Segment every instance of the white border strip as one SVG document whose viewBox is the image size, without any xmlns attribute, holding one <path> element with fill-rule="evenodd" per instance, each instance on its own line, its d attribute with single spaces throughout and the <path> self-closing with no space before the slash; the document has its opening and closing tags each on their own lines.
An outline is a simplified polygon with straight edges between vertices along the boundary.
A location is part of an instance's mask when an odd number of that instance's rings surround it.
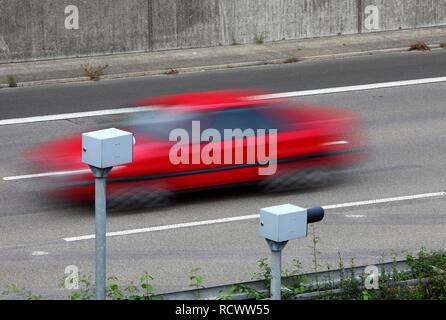
<svg viewBox="0 0 446 320">
<path fill-rule="evenodd" d="M 388 82 L 371 84 L 350 86 L 331 88 L 311 90 L 290 92 L 286 93 L 271 94 L 258 96 L 255 98 L 260 99 L 273 99 L 277 98 L 298 97 L 306 96 L 327 94 L 348 92 L 387 88 L 388 88 L 417 85 L 438 83 L 442 82 L 446 82 L 446 77 L 438 77 L 434 78 L 427 78 L 411 80 Z"/>
<path fill-rule="evenodd" d="M 369 205 L 394 202 L 421 199 L 446 196 L 446 192 L 441 191 L 443 192 L 439 192 L 422 194 L 406 196 L 387 198 L 372 200 L 355 202 L 345 203 L 343 204 L 329 205 L 322 207 L 327 210 L 332 209 L 337 209 L 342 208 L 362 206 Z"/>
<path fill-rule="evenodd" d="M 152 232 L 194 227 L 240 221 L 258 219 L 260 215 L 256 214 L 257 215 L 250 215 L 226 218 L 185 223 L 161 226 L 127 230 L 107 233 L 107 237 L 121 236 Z M 446 192 L 442 191 L 441 192 L 429 193 L 415 195 L 396 197 L 364 201 L 354 202 L 323 206 L 324 210 L 361 206 L 402 201 L 440 197 L 446 196 Z M 94 239 L 96 235 L 85 235 L 83 236 L 71 237 L 63 238 L 64 241 L 71 242 Z"/>
<path fill-rule="evenodd" d="M 437 77 L 435 78 L 428 78 L 380 83 L 361 85 L 338 87 L 312 90 L 298 91 L 264 95 L 250 97 L 249 100 L 256 99 L 266 100 L 267 99 L 298 97 L 316 95 L 339 93 L 357 91 L 397 87 L 417 85 L 438 83 L 442 82 L 446 82 L 446 77 Z M 140 112 L 148 110 L 148 107 L 134 107 L 132 108 L 125 108 L 104 110 L 84 112 L 53 115 L 23 118 L 0 120 L 0 126 L 3 126 L 17 124 L 23 124 L 39 122 L 61 120 L 90 117 L 111 115 L 131 113 Z"/>
</svg>

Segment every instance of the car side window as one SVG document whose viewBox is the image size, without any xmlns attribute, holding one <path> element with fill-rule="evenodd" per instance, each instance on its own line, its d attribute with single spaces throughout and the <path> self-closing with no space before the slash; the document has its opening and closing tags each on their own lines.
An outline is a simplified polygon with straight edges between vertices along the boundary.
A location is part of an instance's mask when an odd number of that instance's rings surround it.
<svg viewBox="0 0 446 320">
<path fill-rule="evenodd" d="M 224 129 L 231 129 L 229 130 L 239 129 L 245 133 L 245 136 L 255 135 L 257 131 L 262 129 L 268 131 L 272 129 L 278 129 L 278 123 L 273 119 L 269 119 L 253 107 L 246 107 L 242 108 L 234 108 L 213 112 L 213 120 L 209 124 L 209 128 L 216 129 L 220 133 L 221 137 L 224 137 Z"/>
<path fill-rule="evenodd" d="M 193 140 L 192 127 L 194 121 L 200 122 L 201 130 L 210 124 L 210 115 L 204 112 L 179 112 L 171 110 L 162 110 L 160 111 L 156 111 L 143 116 L 139 115 L 132 121 L 128 123 L 136 133 L 142 134 L 164 140 L 169 140 L 169 137 L 172 131 L 178 129 L 186 131 L 191 139 Z"/>
</svg>

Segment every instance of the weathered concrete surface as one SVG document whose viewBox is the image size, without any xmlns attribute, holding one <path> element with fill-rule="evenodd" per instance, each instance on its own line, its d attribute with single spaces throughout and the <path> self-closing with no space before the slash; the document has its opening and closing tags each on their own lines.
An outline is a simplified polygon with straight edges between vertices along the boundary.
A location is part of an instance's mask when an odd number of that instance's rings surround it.
<svg viewBox="0 0 446 320">
<path fill-rule="evenodd" d="M 147 50 L 147 29 L 148 7 L 147 0 L 40 0 L 0 0 L 0 61 L 9 61 L 74 56 L 82 56 L 98 54 Z M 80 10 L 79 30 L 66 30 L 65 25 L 65 7 L 69 5 L 76 5 Z"/>
<path fill-rule="evenodd" d="M 239 43 L 252 43 L 257 40 L 272 41 L 342 34 L 356 33 L 358 25 L 358 14 L 357 0 L 342 0 L 338 1 L 322 0 L 191 0 L 187 1 L 171 0 L 153 0 L 152 15 L 151 23 L 152 27 L 151 40 L 153 49 L 165 49 L 208 46 L 227 45 Z"/>
<path fill-rule="evenodd" d="M 88 56 L 119 53 L 154 51 L 170 49 L 204 47 L 308 38 L 344 34 L 350 34 L 446 25 L 446 0 L 243 0 L 42 0 L 0 0 L 0 63 L 5 62 L 64 57 Z M 79 30 L 67 30 L 64 23 L 68 15 L 64 9 L 69 5 L 76 5 L 79 10 Z M 368 27 L 366 22 L 370 17 L 370 13 L 365 9 L 376 6 L 378 22 L 375 29 Z"/>
<path fill-rule="evenodd" d="M 445 25 L 446 23 L 446 0 L 362 0 L 363 12 L 366 7 L 373 4 L 379 8 L 380 16 L 379 31 L 405 29 Z M 367 29 L 362 28 L 362 32 L 367 32 Z"/>
</svg>

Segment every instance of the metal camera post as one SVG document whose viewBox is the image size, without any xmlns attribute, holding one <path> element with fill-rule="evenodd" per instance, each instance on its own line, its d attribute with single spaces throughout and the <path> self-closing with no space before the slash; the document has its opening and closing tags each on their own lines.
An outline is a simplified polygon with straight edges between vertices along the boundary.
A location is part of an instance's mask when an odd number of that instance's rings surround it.
<svg viewBox="0 0 446 320">
<path fill-rule="evenodd" d="M 101 300 L 105 300 L 106 294 L 106 220 L 106 177 L 112 168 L 106 168 L 102 169 L 89 165 L 95 177 L 95 252 L 96 250 L 95 259 L 95 271 L 96 293 L 96 299 Z"/>
<path fill-rule="evenodd" d="M 271 293 L 271 300 L 281 300 L 281 273 L 282 251 L 290 239 L 291 240 L 306 237 L 308 232 L 308 224 L 320 221 L 324 218 L 324 209 L 320 207 L 311 208 L 307 209 L 289 204 L 260 209 L 260 233 L 266 240 L 271 250 L 271 283 L 270 287 Z"/>
<path fill-rule="evenodd" d="M 88 164 L 92 171 L 95 177 L 95 268 L 96 300 L 106 300 L 106 178 L 113 167 L 130 163 L 133 161 L 133 150 L 134 138 L 132 133 L 113 128 L 82 134 L 82 162 Z"/>
</svg>

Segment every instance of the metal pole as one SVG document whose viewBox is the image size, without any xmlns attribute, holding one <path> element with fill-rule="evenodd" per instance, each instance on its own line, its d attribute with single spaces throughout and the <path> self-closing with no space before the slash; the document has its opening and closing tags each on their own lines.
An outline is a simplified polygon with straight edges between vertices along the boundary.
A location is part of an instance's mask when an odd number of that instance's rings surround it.
<svg viewBox="0 0 446 320">
<path fill-rule="evenodd" d="M 281 250 L 279 251 L 272 251 L 271 254 L 271 300 L 281 300 Z"/>
<path fill-rule="evenodd" d="M 270 296 L 270 300 L 281 300 L 281 283 L 282 251 L 286 245 L 288 241 L 280 242 L 273 241 L 266 238 L 266 240 L 271 250 L 271 273 Z"/>
<path fill-rule="evenodd" d="M 106 178 L 102 177 L 95 179 L 95 231 L 96 253 L 95 269 L 96 281 L 96 300 L 105 300 L 106 296 Z"/>
<path fill-rule="evenodd" d="M 103 169 L 90 166 L 91 169 L 95 177 L 95 273 L 96 295 L 96 300 L 106 300 L 106 177 L 112 168 L 107 168 Z"/>
</svg>

